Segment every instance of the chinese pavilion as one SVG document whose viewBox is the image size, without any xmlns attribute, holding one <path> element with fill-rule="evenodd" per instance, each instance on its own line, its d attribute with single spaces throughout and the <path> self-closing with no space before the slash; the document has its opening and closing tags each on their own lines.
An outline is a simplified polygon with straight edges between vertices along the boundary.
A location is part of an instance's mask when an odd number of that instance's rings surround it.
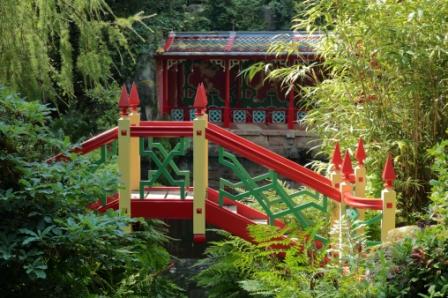
<svg viewBox="0 0 448 298">
<path fill-rule="evenodd" d="M 322 36 L 317 34 L 311 35 L 298 32 L 203 32 L 185 33 L 171 32 L 162 48 L 156 54 L 157 76 L 157 92 L 159 111 L 165 116 L 175 120 L 191 120 L 194 116 L 193 101 L 198 83 L 203 82 L 206 87 L 209 101 L 208 106 L 209 121 L 228 127 L 240 123 L 268 124 L 276 124 L 292 129 L 303 116 L 305 112 L 300 108 L 299 97 L 294 95 L 294 90 L 286 94 L 280 83 L 265 80 L 264 74 L 260 72 L 250 82 L 239 75 L 242 70 L 257 62 L 268 61 L 275 65 L 282 66 L 291 65 L 298 61 L 313 61 L 318 59 L 313 49 Z M 293 54 L 269 52 L 269 48 L 276 43 L 290 43 L 299 49 Z"/>
</svg>

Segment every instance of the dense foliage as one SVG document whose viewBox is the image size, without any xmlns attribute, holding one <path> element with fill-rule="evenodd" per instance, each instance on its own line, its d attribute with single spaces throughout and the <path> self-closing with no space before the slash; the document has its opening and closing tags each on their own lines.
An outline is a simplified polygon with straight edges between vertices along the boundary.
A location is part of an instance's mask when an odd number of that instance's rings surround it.
<svg viewBox="0 0 448 298">
<path fill-rule="evenodd" d="M 324 61 L 323 66 L 329 77 L 314 87 L 306 90 L 312 108 L 306 121 L 322 138 L 325 147 L 330 149 L 336 139 L 341 141 L 344 148 L 354 145 L 358 137 L 364 138 L 368 154 L 367 162 L 370 173 L 380 173 L 387 151 L 392 151 L 395 158 L 396 171 L 398 175 L 397 188 L 402 195 L 399 206 L 407 218 L 412 217 L 413 212 L 421 211 L 428 203 L 429 180 L 433 177 L 427 150 L 446 136 L 445 132 L 448 126 L 447 107 L 448 86 L 446 82 L 448 55 L 446 51 L 446 41 L 448 3 L 444 1 L 338 1 L 329 0 L 320 2 L 311 1 L 312 5 L 297 26 L 302 28 L 306 26 L 322 30 L 326 35 L 321 51 Z"/>
<path fill-rule="evenodd" d="M 105 194 L 117 191 L 118 179 L 115 167 L 110 165 L 100 167 L 89 159 L 73 156 L 70 162 L 48 164 L 44 160 L 50 155 L 64 148 L 64 144 L 56 139 L 46 126 L 50 112 L 48 108 L 36 102 L 27 102 L 4 87 L 0 86 L 0 170 L 2 174 L 0 182 L 0 271 L 1 278 L 0 285 L 2 295 L 10 296 L 57 297 L 84 297 L 90 294 L 125 296 L 133 294 L 150 296 L 154 295 L 171 296 L 178 294 L 180 290 L 160 275 L 169 266 L 170 255 L 161 247 L 166 238 L 161 232 L 162 224 L 155 222 L 146 222 L 121 216 L 113 212 L 100 215 L 88 210 L 87 206 Z M 138 230 L 132 233 L 125 233 L 123 228 L 130 224 L 138 224 Z"/>
</svg>

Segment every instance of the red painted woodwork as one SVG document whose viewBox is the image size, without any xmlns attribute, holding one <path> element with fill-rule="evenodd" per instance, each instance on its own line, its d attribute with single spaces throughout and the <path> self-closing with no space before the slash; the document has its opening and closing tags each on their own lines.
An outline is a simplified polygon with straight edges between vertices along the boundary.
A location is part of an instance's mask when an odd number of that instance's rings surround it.
<svg viewBox="0 0 448 298">
<path fill-rule="evenodd" d="M 240 208 L 247 214 L 251 214 L 259 216 L 251 219 L 263 219 L 267 216 L 255 209 L 233 201 L 230 202 L 238 205 L 238 213 L 235 213 L 219 206 L 214 200 L 217 199 L 217 192 L 209 188 L 209 197 L 214 198 L 206 200 L 206 220 L 207 224 L 213 225 L 221 229 L 225 230 L 234 235 L 249 241 L 254 241 L 249 235 L 247 229 L 248 226 L 256 223 L 244 215 L 239 213 Z M 163 219 L 192 220 L 193 200 L 169 199 L 148 199 L 144 200 L 136 199 L 131 199 L 131 217 L 137 217 Z M 90 205 L 90 208 L 98 211 L 103 212 L 110 208 L 116 210 L 118 209 L 118 195 L 108 198 L 108 202 L 105 206 L 101 206 L 99 202 Z M 282 221 L 276 221 L 276 226 L 283 227 Z"/>
<path fill-rule="evenodd" d="M 224 127 L 228 128 L 230 125 L 230 72 L 231 74 L 230 66 L 230 62 L 227 58 L 227 60 L 225 60 L 225 88 L 224 109 L 224 116 L 223 114 L 224 120 Z"/>
<path fill-rule="evenodd" d="M 129 107 L 129 97 L 126 86 L 123 84 L 121 91 L 121 93 L 118 105 L 120 109 L 120 113 L 123 115 L 127 115 L 127 110 Z"/>
<path fill-rule="evenodd" d="M 292 161 L 267 149 L 211 123 L 209 123 L 206 133 L 206 137 L 210 141 L 236 153 L 237 154 L 265 167 L 276 171 L 281 175 L 320 192 L 330 198 L 336 201 L 341 201 L 341 195 L 339 191 L 331 185 L 331 181 L 327 178 Z"/>
<path fill-rule="evenodd" d="M 393 185 L 394 180 L 396 179 L 396 175 L 394 170 L 393 159 L 391 153 L 388 153 L 387 159 L 385 163 L 384 169 L 382 175 L 382 177 L 386 187 L 391 188 Z"/>
<path fill-rule="evenodd" d="M 287 119 L 288 129 L 293 129 L 294 127 L 294 122 L 295 118 L 294 114 L 294 90 L 293 87 L 289 93 L 289 99 L 288 110 L 288 114 Z"/>
<path fill-rule="evenodd" d="M 164 93 L 163 76 L 163 61 L 159 60 L 156 60 L 156 84 L 157 88 L 156 89 L 157 101 L 157 105 L 158 111 L 163 112 L 163 102 L 164 98 L 163 91 Z"/>
<path fill-rule="evenodd" d="M 136 84 L 134 83 L 133 82 L 131 89 L 129 97 L 129 105 L 131 108 L 131 109 L 135 110 L 139 107 L 140 103 L 140 100 Z"/>
<path fill-rule="evenodd" d="M 204 84 L 202 83 L 201 82 L 198 86 L 196 93 L 193 107 L 196 109 L 196 114 L 199 115 L 203 115 L 207 106 L 208 100 L 207 101 L 207 96 Z"/>
<path fill-rule="evenodd" d="M 349 181 L 352 179 L 349 177 L 353 176 L 353 169 L 350 154 L 348 150 L 347 150 L 345 154 L 344 159 L 342 165 L 342 172 L 344 175 L 344 179 L 348 181 Z"/>
<path fill-rule="evenodd" d="M 363 140 L 360 138 L 359 138 L 357 147 L 355 155 L 356 159 L 358 163 L 358 165 L 362 166 L 364 163 L 366 157 L 365 148 L 364 150 Z"/>
<path fill-rule="evenodd" d="M 170 32 L 167 40 L 164 46 L 164 51 L 168 51 L 173 42 L 175 37 L 175 33 L 174 32 Z"/>
<path fill-rule="evenodd" d="M 169 104 L 168 83 L 168 62 L 165 60 L 163 63 L 163 104 L 162 111 L 163 115 L 165 115 L 169 114 L 170 108 Z"/>
<path fill-rule="evenodd" d="M 151 125 L 144 126 L 131 126 L 131 137 L 150 137 L 148 136 L 155 137 L 192 137 L 193 130 L 191 126 L 172 126 L 168 124 L 164 126 L 149 126 Z"/>
<path fill-rule="evenodd" d="M 335 170 L 340 170 L 340 167 L 342 163 L 342 159 L 340 150 L 340 146 L 338 142 L 335 145 L 335 146 L 332 157 L 332 163 L 334 166 Z"/>
<path fill-rule="evenodd" d="M 360 209 L 362 209 L 383 210 L 383 201 L 380 199 L 365 198 L 357 197 L 351 194 L 351 192 L 347 192 L 345 193 L 344 194 L 344 203 L 349 206 L 352 207 Z"/>
</svg>

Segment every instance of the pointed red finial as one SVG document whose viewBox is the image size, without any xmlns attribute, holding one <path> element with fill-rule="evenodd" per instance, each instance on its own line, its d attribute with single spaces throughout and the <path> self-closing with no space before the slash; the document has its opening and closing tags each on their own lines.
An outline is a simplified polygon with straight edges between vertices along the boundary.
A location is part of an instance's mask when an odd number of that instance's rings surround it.
<svg viewBox="0 0 448 298">
<path fill-rule="evenodd" d="M 119 102 L 120 113 L 123 115 L 127 115 L 128 110 L 129 106 L 129 97 L 125 84 L 123 84 L 120 97 Z"/>
<path fill-rule="evenodd" d="M 396 176 L 393 163 L 393 159 L 391 153 L 388 153 L 388 155 L 387 159 L 385 163 L 384 169 L 382 175 L 383 181 L 386 183 L 384 184 L 386 188 L 391 188 L 393 187 L 393 183 L 396 178 Z"/>
<path fill-rule="evenodd" d="M 200 83 L 198 86 L 197 90 L 193 107 L 196 109 L 196 114 L 199 115 L 203 115 L 205 111 L 207 104 L 207 97 L 205 88 L 203 83 Z"/>
<path fill-rule="evenodd" d="M 342 163 L 342 159 L 340 150 L 340 146 L 338 142 L 335 145 L 335 146 L 332 157 L 332 161 L 335 170 L 340 170 L 340 166 Z"/>
<path fill-rule="evenodd" d="M 129 97 L 129 104 L 132 110 L 135 111 L 136 111 L 140 104 L 140 100 L 136 84 L 134 83 L 133 82 L 131 89 Z"/>
<path fill-rule="evenodd" d="M 364 164 L 364 160 L 365 162 L 366 155 L 364 147 L 362 138 L 359 138 L 358 143 L 358 145 L 355 153 L 355 157 L 357 161 L 359 166 L 365 165 Z"/>
<path fill-rule="evenodd" d="M 344 159 L 342 165 L 342 173 L 344 174 L 344 178 L 345 180 L 349 180 L 351 175 L 353 174 L 353 169 L 350 154 L 348 150 L 347 150 L 345 154 Z"/>
</svg>

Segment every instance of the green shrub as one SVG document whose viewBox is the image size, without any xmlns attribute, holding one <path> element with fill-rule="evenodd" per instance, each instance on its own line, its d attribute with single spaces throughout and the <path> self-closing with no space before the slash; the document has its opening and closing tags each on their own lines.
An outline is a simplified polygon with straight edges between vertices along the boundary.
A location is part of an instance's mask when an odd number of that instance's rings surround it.
<svg viewBox="0 0 448 298">
<path fill-rule="evenodd" d="M 53 137 L 46 125 L 49 120 L 49 109 L 35 102 L 27 102 L 0 85 L 0 168 L 2 175 L 0 182 L 0 284 L 0 291 L 4 296 L 25 297 L 85 297 L 90 295 L 125 296 L 133 295 L 173 297 L 180 294 L 180 290 L 163 276 L 163 272 L 170 262 L 170 256 L 161 245 L 167 240 L 162 223 L 130 219 L 113 212 L 97 214 L 88 209 L 88 205 L 104 195 L 117 192 L 118 178 L 114 164 L 99 167 L 87 157 L 70 156 L 72 161 L 48 164 L 44 160 L 63 148 L 64 144 Z M 130 224 L 138 225 L 134 233 L 124 233 L 123 228 Z"/>
</svg>

